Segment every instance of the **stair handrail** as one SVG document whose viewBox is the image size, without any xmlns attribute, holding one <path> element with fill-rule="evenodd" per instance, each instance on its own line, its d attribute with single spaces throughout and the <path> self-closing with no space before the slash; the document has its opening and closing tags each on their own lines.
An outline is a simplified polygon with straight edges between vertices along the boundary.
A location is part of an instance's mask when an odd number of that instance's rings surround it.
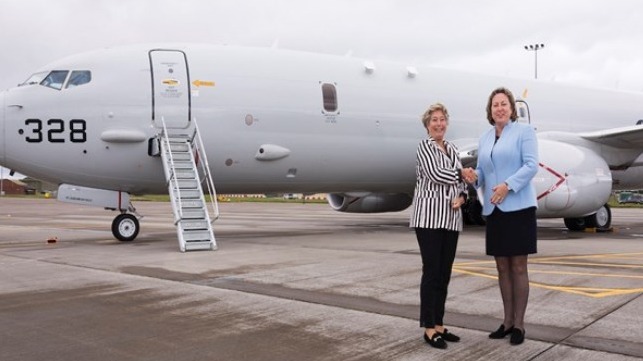
<svg viewBox="0 0 643 361">
<path fill-rule="evenodd" d="M 212 176 L 208 162 L 207 157 L 199 128 L 197 123 L 196 116 L 193 119 L 194 128 L 193 141 L 193 146 L 195 146 L 201 160 L 200 165 L 205 175 L 205 180 L 209 196 L 210 196 L 210 206 L 214 215 L 210 222 L 211 223 L 218 219 L 220 215 L 217 196 Z"/>
<path fill-rule="evenodd" d="M 170 193 L 170 198 L 173 204 L 174 222 L 175 226 L 183 217 L 183 213 L 181 205 L 181 195 L 179 190 L 179 186 L 175 171 L 175 165 L 169 139 L 169 134 L 163 115 L 161 118 L 162 128 L 162 132 L 161 141 L 165 143 L 165 148 L 169 157 L 170 168 L 169 171 L 170 172 L 168 181 L 173 185 L 172 189 L 176 189 L 176 200 Z M 173 192 L 170 188 L 169 192 Z"/>
</svg>

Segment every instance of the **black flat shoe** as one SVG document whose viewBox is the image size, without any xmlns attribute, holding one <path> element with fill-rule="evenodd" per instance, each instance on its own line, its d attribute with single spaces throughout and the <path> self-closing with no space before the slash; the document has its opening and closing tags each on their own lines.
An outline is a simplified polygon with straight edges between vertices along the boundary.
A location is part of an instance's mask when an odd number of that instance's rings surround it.
<svg viewBox="0 0 643 361">
<path fill-rule="evenodd" d="M 513 332 L 514 328 L 513 326 L 505 330 L 505 328 L 504 324 L 500 324 L 502 325 L 495 331 L 489 334 L 489 338 L 494 339 L 501 339 L 505 337 L 509 334 Z"/>
<path fill-rule="evenodd" d="M 454 334 L 449 332 L 448 329 L 445 328 L 443 333 L 438 332 L 438 333 L 445 341 L 452 342 L 456 342 L 460 341 L 460 337 Z"/>
<path fill-rule="evenodd" d="M 446 349 L 447 345 L 443 338 L 442 338 L 441 334 L 440 334 L 436 332 L 430 339 L 426 332 L 424 334 L 424 340 L 430 345 L 435 348 L 442 349 Z"/>
<path fill-rule="evenodd" d="M 524 343 L 525 331 L 518 328 L 513 328 L 512 335 L 511 333 L 510 343 L 513 345 L 518 345 Z"/>
</svg>

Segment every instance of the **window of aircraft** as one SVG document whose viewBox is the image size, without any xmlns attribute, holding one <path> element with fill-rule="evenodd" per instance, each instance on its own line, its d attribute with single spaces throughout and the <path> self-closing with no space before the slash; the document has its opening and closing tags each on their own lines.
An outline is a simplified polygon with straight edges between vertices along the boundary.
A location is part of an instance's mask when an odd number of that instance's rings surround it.
<svg viewBox="0 0 643 361">
<path fill-rule="evenodd" d="M 17 86 L 33 85 L 38 84 L 55 89 L 60 90 L 64 87 L 66 88 L 70 88 L 89 83 L 92 80 L 91 71 L 85 70 L 77 70 L 71 71 L 68 80 L 67 77 L 70 72 L 66 70 L 54 70 L 56 71 L 44 72 L 39 72 L 32 75 L 25 81 Z M 65 86 L 65 80 L 67 81 Z"/>
<path fill-rule="evenodd" d="M 326 83 L 322 83 L 323 107 L 326 112 L 336 112 L 338 108 L 337 99 L 337 95 L 336 88 L 334 84 Z"/>
<path fill-rule="evenodd" d="M 70 71 L 55 70 L 57 71 L 51 71 L 40 83 L 40 85 L 46 86 L 54 89 L 61 90 L 69 72 Z"/>
<path fill-rule="evenodd" d="M 83 70 L 84 71 L 72 71 L 68 81 L 66 87 L 67 88 L 73 87 L 88 83 L 91 81 L 91 73 L 92 72 Z"/>
<path fill-rule="evenodd" d="M 32 75 L 25 81 L 22 83 L 18 85 L 20 86 L 31 85 L 38 84 L 45 78 L 48 73 L 49 72 L 40 72 Z"/>
<path fill-rule="evenodd" d="M 528 104 L 523 100 L 518 99 L 515 102 L 518 119 L 517 120 L 518 122 L 530 124 L 530 117 Z"/>
</svg>

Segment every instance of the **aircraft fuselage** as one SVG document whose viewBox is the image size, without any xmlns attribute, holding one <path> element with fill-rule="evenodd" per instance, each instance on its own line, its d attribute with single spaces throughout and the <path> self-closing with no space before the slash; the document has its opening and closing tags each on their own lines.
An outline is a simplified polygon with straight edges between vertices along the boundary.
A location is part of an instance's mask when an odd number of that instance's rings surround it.
<svg viewBox="0 0 643 361">
<path fill-rule="evenodd" d="M 521 101 L 523 112 L 519 121 L 530 122 L 540 133 L 548 131 L 575 133 L 631 125 L 643 116 L 643 94 L 576 88 L 558 84 L 484 76 L 440 69 L 381 62 L 366 62 L 360 59 L 278 50 L 192 45 L 163 46 L 135 46 L 103 50 L 74 56 L 46 66 L 42 71 L 90 72 L 92 81 L 68 88 L 71 76 L 62 85 L 27 84 L 2 92 L 3 113 L 0 163 L 19 172 L 48 181 L 136 193 L 158 193 L 167 191 L 160 158 L 150 155 L 151 145 L 165 122 L 173 131 L 191 133 L 196 119 L 205 143 L 214 180 L 219 193 L 305 192 L 310 193 L 412 193 L 415 182 L 415 152 L 418 142 L 427 135 L 419 119 L 427 106 L 439 100 L 449 108 L 450 122 L 447 137 L 465 149 L 477 145 L 478 136 L 489 128 L 485 111 L 488 93 L 497 86 L 509 87 Z M 605 162 L 590 160 L 578 174 L 591 173 L 591 183 L 618 183 L 633 188 L 643 188 L 641 166 L 610 175 Z M 542 189 L 550 188 L 558 179 L 544 170 L 539 175 Z M 572 182 L 576 165 L 570 165 L 565 176 Z M 588 162 L 583 149 L 578 155 L 579 162 Z M 559 156 L 556 142 L 551 157 Z"/>
</svg>

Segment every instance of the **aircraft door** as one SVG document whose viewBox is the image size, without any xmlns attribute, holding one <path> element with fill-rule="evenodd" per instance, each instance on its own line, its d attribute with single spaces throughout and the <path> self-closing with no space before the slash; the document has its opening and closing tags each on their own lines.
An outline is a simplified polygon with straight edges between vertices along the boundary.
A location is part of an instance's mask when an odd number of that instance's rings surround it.
<svg viewBox="0 0 643 361">
<path fill-rule="evenodd" d="M 529 107 L 526 101 L 524 100 L 519 99 L 515 101 L 516 110 L 518 116 L 517 121 L 523 123 L 530 124 L 530 116 Z"/>
<path fill-rule="evenodd" d="M 157 127 L 162 127 L 162 119 L 164 119 L 165 123 L 168 128 L 188 128 L 191 117 L 191 101 L 189 72 L 186 54 L 182 51 L 177 50 L 155 49 L 149 52 L 152 82 L 152 116 L 153 124 Z"/>
</svg>

